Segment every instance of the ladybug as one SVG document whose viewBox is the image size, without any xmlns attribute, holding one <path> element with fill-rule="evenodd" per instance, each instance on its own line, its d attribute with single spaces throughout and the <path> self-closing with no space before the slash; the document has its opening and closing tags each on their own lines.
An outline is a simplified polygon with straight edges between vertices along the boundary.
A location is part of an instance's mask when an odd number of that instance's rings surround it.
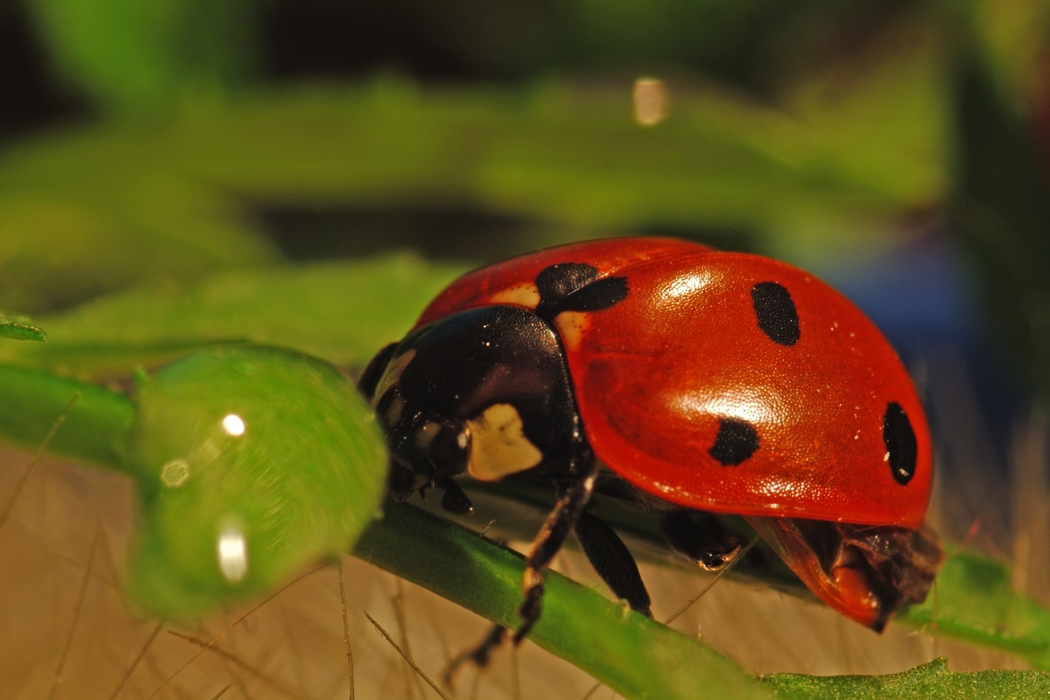
<svg viewBox="0 0 1050 700">
<path fill-rule="evenodd" d="M 559 498 L 527 555 L 519 642 L 540 616 L 544 569 L 573 530 L 594 567 L 613 592 L 645 615 L 651 602 L 632 556 L 613 530 L 585 508 L 595 492 L 605 493 L 660 517 L 667 544 L 709 571 L 726 567 L 742 552 L 742 539 L 722 528 L 711 513 L 741 514 L 818 598 L 849 618 L 880 631 L 900 606 L 924 600 L 943 555 L 937 536 L 923 525 L 932 479 L 932 449 L 924 410 L 908 375 L 891 346 L 861 311 L 828 285 L 796 267 L 755 255 L 721 252 L 695 243 L 663 238 L 620 238 L 566 245 L 518 257 L 467 273 L 435 297 L 406 338 L 379 351 L 359 381 L 386 433 L 391 455 L 390 490 L 397 499 L 427 488 L 443 489 L 442 506 L 455 513 L 470 513 L 472 503 L 453 478 L 464 473 L 476 480 L 543 479 L 552 483 Z"/>
</svg>

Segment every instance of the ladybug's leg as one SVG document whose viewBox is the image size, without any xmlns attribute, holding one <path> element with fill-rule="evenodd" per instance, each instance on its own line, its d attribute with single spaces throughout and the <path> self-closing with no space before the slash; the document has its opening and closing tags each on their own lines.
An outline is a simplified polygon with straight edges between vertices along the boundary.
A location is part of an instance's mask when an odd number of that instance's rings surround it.
<svg viewBox="0 0 1050 700">
<path fill-rule="evenodd" d="M 592 458 L 586 472 L 579 481 L 573 484 L 558 501 L 538 534 L 526 559 L 526 570 L 523 577 L 524 600 L 518 612 L 524 622 L 514 635 L 515 644 L 520 643 L 538 620 L 541 612 L 544 587 L 543 570 L 562 546 L 570 531 L 574 529 L 594 491 L 599 469 L 598 462 Z"/>
<path fill-rule="evenodd" d="M 461 665 L 469 660 L 478 668 L 483 668 L 488 665 L 492 652 L 502 644 L 507 635 L 508 631 L 503 625 L 495 624 L 482 642 L 476 647 L 463 652 L 450 662 L 443 675 L 443 681 L 447 686 L 452 687 L 452 681 L 455 673 Z"/>
<path fill-rule="evenodd" d="M 575 531 L 578 539 L 588 559 L 595 570 L 618 598 L 626 600 L 635 611 L 651 617 L 650 597 L 640 576 L 636 562 L 622 541 L 610 527 L 598 518 L 584 511 L 576 524 Z"/>
<path fill-rule="evenodd" d="M 473 506 L 471 501 L 467 495 L 459 485 L 451 478 L 446 478 L 436 483 L 436 487 L 444 490 L 441 504 L 444 509 L 456 515 L 471 515 L 473 512 Z"/>
<path fill-rule="evenodd" d="M 682 510 L 672 512 L 665 516 L 661 524 L 662 533 L 668 545 L 676 552 L 696 562 L 702 568 L 708 571 L 718 571 L 729 565 L 740 553 L 744 543 L 740 538 L 726 529 L 717 518 L 708 513 L 694 510 Z"/>
<path fill-rule="evenodd" d="M 580 481 L 574 484 L 563 493 L 538 534 L 526 559 L 527 568 L 523 577 L 524 601 L 518 613 L 525 620 L 514 636 L 515 644 L 520 643 L 539 618 L 544 587 L 542 572 L 563 544 L 570 530 L 575 529 L 588 557 L 599 574 L 619 597 L 626 598 L 634 608 L 648 614 L 649 598 L 630 553 L 612 530 L 596 518 L 583 512 L 593 492 L 599 468 L 594 460 Z M 470 661 L 479 667 L 486 667 L 492 653 L 506 638 L 508 630 L 497 623 L 477 647 L 461 653 L 449 665 L 443 677 L 449 686 L 456 670 L 465 662 Z M 620 563 L 612 562 L 618 558 Z"/>
</svg>

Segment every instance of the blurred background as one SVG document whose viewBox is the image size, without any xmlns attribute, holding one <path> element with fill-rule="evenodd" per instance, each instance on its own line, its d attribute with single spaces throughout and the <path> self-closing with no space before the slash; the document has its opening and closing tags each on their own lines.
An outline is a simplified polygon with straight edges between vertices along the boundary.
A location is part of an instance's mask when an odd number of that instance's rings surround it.
<svg viewBox="0 0 1050 700">
<path fill-rule="evenodd" d="M 1050 5 L 1044 0 L 698 0 L 357 2 L 353 0 L 94 0 L 0 0 L 0 310 L 31 314 L 43 325 L 96 301 L 141 288 L 183 289 L 232 271 L 292 269 L 409 249 L 451 271 L 558 242 L 613 235 L 671 235 L 783 259 L 813 271 L 847 294 L 872 317 L 897 347 L 925 399 L 935 433 L 939 472 L 931 519 L 946 536 L 1014 564 L 1014 588 L 1050 603 L 1046 441 L 1050 387 Z M 20 697 L 39 697 L 50 685 L 92 539 L 73 516 L 62 535 L 51 504 L 20 525 L 54 556 L 26 558 L 16 527 L 0 534 L 0 555 L 14 585 L 55 592 L 45 614 L 1 617 L 0 635 L 24 649 L 0 670 L 18 682 Z M 748 640 L 785 626 L 774 617 L 746 625 L 726 620 L 713 641 L 751 671 L 892 672 L 947 652 L 933 639 L 851 632 L 834 619 L 810 634 L 818 647 L 784 660 L 773 642 L 758 653 Z M 282 625 L 253 635 L 254 674 L 298 667 L 300 697 L 326 697 L 337 684 L 342 638 L 337 618 L 325 619 L 331 678 L 312 686 L 310 664 L 274 652 L 306 623 L 283 611 Z M 54 462 L 33 479 L 42 503 L 65 493 L 92 517 L 134 510 L 119 481 Z M 155 623 L 133 618 L 112 598 L 114 621 L 101 613 L 91 636 L 124 635 L 105 645 L 108 671 L 86 649 L 68 646 L 100 688 L 114 688 Z M 210 694 L 237 680 L 227 696 L 268 697 L 277 690 L 222 656 L 191 691 Z M 395 656 L 376 663 L 378 682 L 423 696 Z M 384 603 L 424 594 L 383 579 L 359 584 Z M 1014 659 L 955 650 L 953 669 L 1019 664 Z M 489 693 L 513 692 L 509 669 L 496 670 Z M 125 513 L 109 524 L 118 543 L 132 516 Z M 368 357 L 336 357 L 351 372 Z M 72 361 L 65 371 L 99 377 Z M 373 349 L 395 338 L 374 336 Z"/>
</svg>

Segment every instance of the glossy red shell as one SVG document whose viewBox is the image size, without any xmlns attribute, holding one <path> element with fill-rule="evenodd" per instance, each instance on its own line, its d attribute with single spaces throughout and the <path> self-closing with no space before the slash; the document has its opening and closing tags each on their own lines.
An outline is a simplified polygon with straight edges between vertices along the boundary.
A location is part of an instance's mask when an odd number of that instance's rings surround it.
<svg viewBox="0 0 1050 700">
<path fill-rule="evenodd" d="M 891 346 L 867 317 L 831 287 L 797 268 L 759 256 L 720 252 L 674 239 L 614 239 L 564 246 L 508 260 L 465 275 L 440 294 L 422 314 L 419 326 L 464 309 L 503 302 L 535 308 L 534 279 L 541 270 L 555 263 L 588 263 L 603 276 L 626 276 L 628 296 L 610 308 L 588 313 L 562 313 L 553 321 L 562 338 L 585 431 L 598 457 L 624 479 L 662 499 L 696 509 L 749 515 L 808 518 L 864 524 L 918 527 L 923 519 L 931 488 L 932 456 L 926 417 L 909 377 Z M 751 289 L 765 281 L 786 287 L 797 310 L 800 337 L 794 345 L 775 344 L 758 326 Z M 904 485 L 894 479 L 883 434 L 884 416 L 891 401 L 902 406 L 918 443 L 914 476 Z M 710 455 L 722 419 L 740 419 L 757 428 L 759 448 L 737 466 L 725 466 Z"/>
</svg>

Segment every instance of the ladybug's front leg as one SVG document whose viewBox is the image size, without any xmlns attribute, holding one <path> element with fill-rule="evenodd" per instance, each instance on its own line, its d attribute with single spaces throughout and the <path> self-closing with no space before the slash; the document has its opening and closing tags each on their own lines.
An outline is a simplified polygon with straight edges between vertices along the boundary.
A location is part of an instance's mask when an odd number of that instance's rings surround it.
<svg viewBox="0 0 1050 700">
<path fill-rule="evenodd" d="M 542 572 L 562 546 L 570 531 L 574 529 L 594 491 L 599 469 L 597 461 L 591 457 L 586 471 L 580 480 L 572 485 L 558 501 L 539 532 L 526 559 L 526 570 L 523 577 L 524 600 L 519 610 L 523 623 L 514 636 L 515 644 L 520 643 L 538 620 L 541 612 L 544 581 Z"/>
</svg>

